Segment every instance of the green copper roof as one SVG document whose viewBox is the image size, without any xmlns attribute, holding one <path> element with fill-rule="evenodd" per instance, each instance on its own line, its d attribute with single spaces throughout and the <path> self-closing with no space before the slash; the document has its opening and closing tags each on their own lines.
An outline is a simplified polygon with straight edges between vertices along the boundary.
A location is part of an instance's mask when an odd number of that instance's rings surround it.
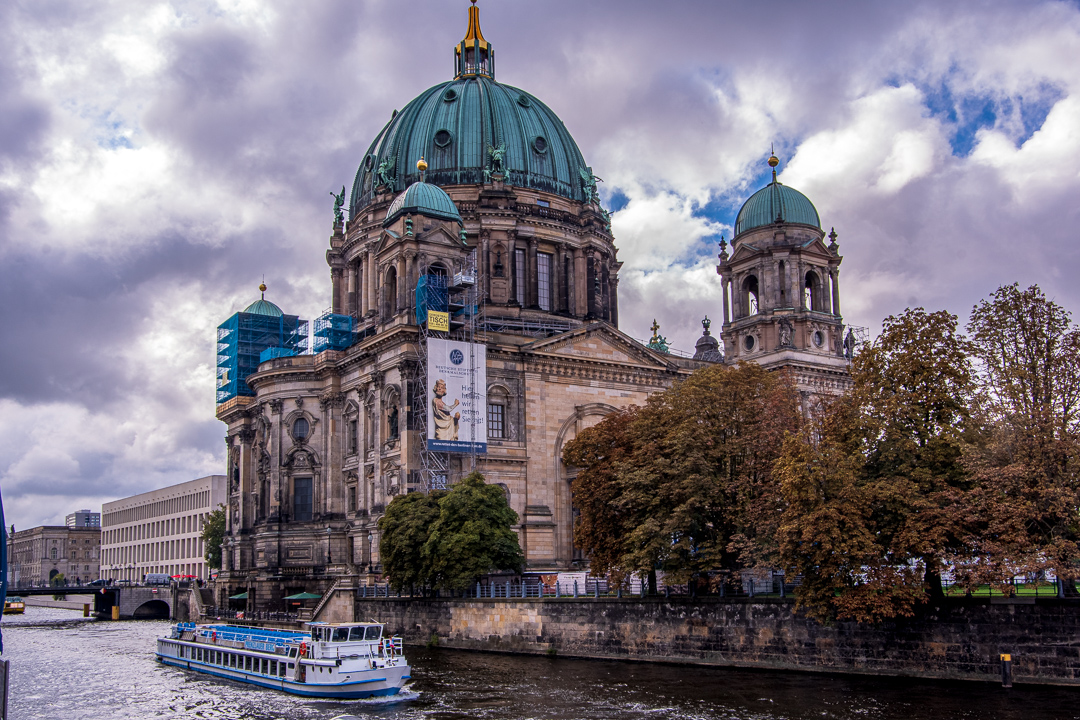
<svg viewBox="0 0 1080 720">
<path fill-rule="evenodd" d="M 584 201 L 581 173 L 588 170 L 579 148 L 558 116 L 534 96 L 483 75 L 465 76 L 427 89 L 396 114 L 372 142 L 360 165 L 352 189 L 350 208 L 353 217 L 370 204 L 375 187 L 380 184 L 380 168 L 394 192 L 400 193 L 419 179 L 416 163 L 423 156 L 428 163 L 427 182 L 439 186 L 485 183 L 485 169 L 491 169 L 490 148 L 503 148 L 504 173 L 508 184 L 545 191 L 578 201 Z"/>
<path fill-rule="evenodd" d="M 261 315 L 273 317 L 280 317 L 285 313 L 274 303 L 261 299 L 254 302 L 242 311 L 245 313 Z"/>
<path fill-rule="evenodd" d="M 447 193 L 437 186 L 422 182 L 416 182 L 411 185 L 392 202 L 383 225 L 388 225 L 403 214 L 413 213 L 445 220 L 455 221 L 461 224 L 462 220 L 455 205 Z"/>
<path fill-rule="evenodd" d="M 736 237 L 749 230 L 773 224 L 779 220 L 784 222 L 811 225 L 820 228 L 820 220 L 815 207 L 807 197 L 798 191 L 777 182 L 774 173 L 773 182 L 755 193 L 744 203 L 738 214 L 734 233 Z"/>
</svg>

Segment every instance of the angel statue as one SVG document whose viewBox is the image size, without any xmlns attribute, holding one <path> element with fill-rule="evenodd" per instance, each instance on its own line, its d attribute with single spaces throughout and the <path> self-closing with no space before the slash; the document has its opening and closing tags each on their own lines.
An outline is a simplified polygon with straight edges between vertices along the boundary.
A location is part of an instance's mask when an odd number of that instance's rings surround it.
<svg viewBox="0 0 1080 720">
<path fill-rule="evenodd" d="M 344 203 L 345 187 L 343 186 L 340 194 L 330 193 L 335 199 L 334 202 L 334 222 L 336 226 L 343 222 L 343 207 Z"/>
<path fill-rule="evenodd" d="M 380 163 L 376 172 L 377 184 L 392 187 L 395 181 L 395 172 L 396 160 L 392 155 Z"/>
<path fill-rule="evenodd" d="M 506 149 L 505 143 L 501 143 L 498 147 L 489 145 L 487 150 L 489 158 L 490 174 L 496 174 L 501 175 L 505 174 L 504 160 Z"/>
<path fill-rule="evenodd" d="M 585 204 L 599 204 L 599 199 L 596 182 L 603 182 L 603 180 L 592 173 L 591 166 L 583 169 L 579 169 L 579 173 L 584 197 Z"/>
</svg>

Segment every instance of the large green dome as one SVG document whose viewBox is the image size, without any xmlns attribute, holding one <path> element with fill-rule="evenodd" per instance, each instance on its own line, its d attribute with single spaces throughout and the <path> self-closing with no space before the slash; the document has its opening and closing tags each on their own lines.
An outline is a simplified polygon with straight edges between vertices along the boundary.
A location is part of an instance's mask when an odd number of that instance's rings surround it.
<svg viewBox="0 0 1080 720">
<path fill-rule="evenodd" d="M 441 186 L 484 183 L 485 169 L 490 168 L 489 148 L 503 147 L 506 182 L 511 185 L 536 189 L 580 201 L 584 200 L 581 175 L 587 168 L 580 150 L 558 116 L 531 94 L 481 75 L 473 75 L 440 84 L 426 90 L 395 115 L 371 144 L 357 172 L 352 191 L 350 207 L 353 215 L 370 203 L 380 167 L 389 168 L 394 193 L 400 192 L 420 178 L 414 163 L 423 156 L 428 163 L 427 182 Z"/>
<path fill-rule="evenodd" d="M 735 237 L 754 228 L 767 226 L 780 221 L 788 223 L 811 225 L 820 229 L 820 219 L 812 202 L 803 194 L 776 181 L 774 171 L 773 182 L 755 193 L 744 203 L 738 214 L 734 233 Z"/>
</svg>

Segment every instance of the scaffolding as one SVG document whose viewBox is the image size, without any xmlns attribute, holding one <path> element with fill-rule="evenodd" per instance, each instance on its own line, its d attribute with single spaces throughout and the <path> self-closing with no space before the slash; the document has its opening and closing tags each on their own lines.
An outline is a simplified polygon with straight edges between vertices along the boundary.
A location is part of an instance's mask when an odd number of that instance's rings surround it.
<svg viewBox="0 0 1080 720">
<path fill-rule="evenodd" d="M 312 350 L 313 354 L 318 354 L 326 350 L 345 350 L 358 340 L 356 322 L 352 316 L 333 313 L 331 309 L 327 309 L 323 314 L 314 321 L 313 344 Z"/>
<path fill-rule="evenodd" d="M 217 344 L 217 403 L 223 403 L 237 396 L 254 396 L 254 392 L 246 383 L 247 377 L 256 372 L 266 350 L 276 348 L 284 354 L 293 355 L 306 353 L 308 346 L 308 322 L 292 315 L 275 316 L 238 312 L 218 327 Z"/>
<path fill-rule="evenodd" d="M 450 483 L 450 453 L 433 451 L 428 447 L 427 392 L 428 362 L 428 340 L 432 338 L 455 340 L 470 343 L 470 368 L 476 365 L 475 348 L 479 332 L 484 326 L 484 301 L 483 278 L 478 271 L 477 254 L 475 248 L 466 259 L 462 268 L 451 277 L 439 274 L 429 274 L 430 266 L 422 265 L 416 291 L 416 316 L 418 331 L 417 373 L 411 384 L 410 408 L 414 408 L 414 424 L 420 440 L 419 463 L 420 467 L 412 484 L 421 492 L 447 488 Z M 450 312 L 450 331 L 446 332 L 428 330 L 427 315 L 429 311 Z M 478 457 L 477 442 L 472 442 L 468 462 L 470 471 L 476 470 Z"/>
</svg>

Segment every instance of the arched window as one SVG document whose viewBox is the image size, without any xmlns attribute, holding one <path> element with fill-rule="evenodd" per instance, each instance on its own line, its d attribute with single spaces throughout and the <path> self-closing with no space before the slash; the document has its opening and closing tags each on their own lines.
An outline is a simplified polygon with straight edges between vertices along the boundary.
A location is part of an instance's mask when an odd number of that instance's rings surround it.
<svg viewBox="0 0 1080 720">
<path fill-rule="evenodd" d="M 754 275 L 749 275 L 743 282 L 743 291 L 744 307 L 747 315 L 756 315 L 759 311 L 759 300 L 758 295 L 759 289 L 758 278 Z"/>
<path fill-rule="evenodd" d="M 295 420 L 293 426 L 293 436 L 296 441 L 301 441 L 307 438 L 309 433 L 310 428 L 309 423 L 306 418 L 300 417 Z"/>
<path fill-rule="evenodd" d="M 395 268 L 391 267 L 387 272 L 383 289 L 385 296 L 386 317 L 390 318 L 397 314 L 398 310 L 397 301 L 397 273 Z"/>
<path fill-rule="evenodd" d="M 500 387 L 493 387 L 488 391 L 487 406 L 487 435 L 489 439 L 504 439 L 509 438 L 507 420 L 508 399 L 506 392 Z"/>
<path fill-rule="evenodd" d="M 804 285 L 803 301 L 805 309 L 816 311 L 823 311 L 823 302 L 821 281 L 819 275 L 812 270 L 806 273 Z"/>
</svg>

